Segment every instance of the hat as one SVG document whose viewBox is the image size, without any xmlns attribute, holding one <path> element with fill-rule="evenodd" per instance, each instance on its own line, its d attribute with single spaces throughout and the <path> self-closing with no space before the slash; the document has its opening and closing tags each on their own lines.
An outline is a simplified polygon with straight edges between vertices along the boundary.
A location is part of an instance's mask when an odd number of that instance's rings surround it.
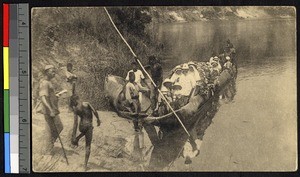
<svg viewBox="0 0 300 177">
<path fill-rule="evenodd" d="M 171 87 L 172 83 L 171 79 L 167 78 L 166 78 L 163 83 L 164 86 L 168 88 Z"/>
<path fill-rule="evenodd" d="M 213 62 L 212 60 L 210 64 L 212 65 L 217 64 L 217 61 L 213 60 Z"/>
<path fill-rule="evenodd" d="M 52 65 L 47 65 L 44 67 L 44 71 L 46 71 L 52 68 L 54 68 L 54 66 Z"/>
<path fill-rule="evenodd" d="M 179 65 L 178 65 L 173 69 L 173 73 L 174 72 L 177 70 L 181 70 L 183 68 Z"/>
<path fill-rule="evenodd" d="M 226 56 L 226 60 L 230 60 L 230 57 L 228 56 Z"/>
<path fill-rule="evenodd" d="M 181 90 L 182 88 L 182 87 L 179 83 L 175 83 L 172 88 L 174 90 Z"/>
<path fill-rule="evenodd" d="M 184 70 L 188 70 L 189 69 L 188 64 L 183 64 L 182 69 Z"/>
<path fill-rule="evenodd" d="M 214 57 L 214 59 L 213 60 L 218 62 L 220 59 L 218 57 Z"/>
<path fill-rule="evenodd" d="M 197 66 L 196 65 L 196 63 L 192 61 L 191 61 L 186 64 L 191 65 Z"/>
<path fill-rule="evenodd" d="M 211 65 L 214 66 L 218 66 L 217 62 L 212 62 Z"/>
</svg>

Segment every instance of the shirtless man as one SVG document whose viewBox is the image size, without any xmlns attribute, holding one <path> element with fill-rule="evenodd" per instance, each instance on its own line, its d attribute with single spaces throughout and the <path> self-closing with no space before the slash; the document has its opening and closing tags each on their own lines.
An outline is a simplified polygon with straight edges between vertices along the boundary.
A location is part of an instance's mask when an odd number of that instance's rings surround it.
<svg viewBox="0 0 300 177">
<path fill-rule="evenodd" d="M 85 162 L 84 167 L 86 171 L 87 169 L 87 165 L 90 154 L 93 131 L 93 124 L 92 126 L 93 118 L 93 114 L 96 116 L 97 120 L 97 126 L 100 126 L 101 122 L 98 115 L 97 111 L 93 108 L 91 104 L 87 102 L 82 102 L 77 95 L 72 95 L 71 97 L 71 101 L 70 105 L 72 106 L 74 113 L 80 117 L 79 131 L 82 132 L 74 139 L 72 139 L 72 144 L 76 146 L 78 146 L 78 141 L 85 135 L 86 147 Z M 77 129 L 77 125 L 74 127 L 72 127 Z"/>
</svg>

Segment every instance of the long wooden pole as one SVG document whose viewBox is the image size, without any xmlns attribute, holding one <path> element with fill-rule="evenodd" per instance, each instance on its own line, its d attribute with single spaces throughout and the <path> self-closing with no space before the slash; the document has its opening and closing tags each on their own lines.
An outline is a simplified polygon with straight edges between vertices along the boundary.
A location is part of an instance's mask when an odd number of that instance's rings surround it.
<svg viewBox="0 0 300 177">
<path fill-rule="evenodd" d="M 56 132 L 61 145 L 64 157 L 66 161 L 67 165 L 69 165 L 68 159 L 63 145 L 62 141 L 60 136 L 56 125 L 53 118 L 51 117 L 54 127 L 54 128 Z"/>
<path fill-rule="evenodd" d="M 118 33 L 121 38 L 127 46 L 135 58 L 138 63 L 141 67 L 142 69 L 146 74 L 155 88 L 157 88 L 159 93 L 167 104 L 168 106 L 171 110 L 177 119 L 180 123 L 183 128 L 187 134 L 189 137 L 190 135 L 190 133 L 189 133 L 179 117 L 171 106 L 168 101 L 164 96 L 160 90 L 152 79 L 151 77 L 145 69 L 142 64 L 137 57 L 137 56 L 134 52 L 130 46 L 124 38 L 114 23 L 111 17 L 106 8 L 105 6 L 104 9 L 110 20 L 112 24 Z"/>
</svg>

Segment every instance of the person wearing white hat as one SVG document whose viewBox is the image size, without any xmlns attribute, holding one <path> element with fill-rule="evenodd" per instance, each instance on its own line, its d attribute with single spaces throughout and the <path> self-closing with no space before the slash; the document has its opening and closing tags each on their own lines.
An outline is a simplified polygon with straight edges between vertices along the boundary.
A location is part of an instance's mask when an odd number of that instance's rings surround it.
<svg viewBox="0 0 300 177">
<path fill-rule="evenodd" d="M 210 63 L 213 69 L 214 68 L 216 71 L 217 69 L 220 74 L 222 67 L 220 64 L 220 60 L 216 55 Z M 217 66 L 216 64 L 217 62 Z"/>
<path fill-rule="evenodd" d="M 195 83 L 196 83 L 194 78 L 190 75 L 188 75 L 188 73 L 189 69 L 188 64 L 183 64 L 182 69 L 182 74 L 179 79 L 178 83 L 182 88 L 181 90 L 173 92 L 175 93 L 173 94 L 177 94 L 181 95 L 181 100 L 182 100 L 180 104 L 181 106 L 186 104 L 188 102 L 191 91 L 195 86 L 194 82 Z"/>
<path fill-rule="evenodd" d="M 177 66 L 173 69 L 173 74 L 170 79 L 171 79 L 171 80 L 173 83 L 178 81 L 179 78 L 182 74 L 182 67 L 179 65 Z"/>
<path fill-rule="evenodd" d="M 191 61 L 192 62 L 188 62 L 189 70 L 189 75 L 194 78 L 195 83 L 194 84 L 195 85 L 196 85 L 196 81 L 197 82 L 201 80 L 198 70 L 196 68 L 197 65 L 193 62 Z"/>
<path fill-rule="evenodd" d="M 214 57 L 210 57 L 209 62 L 210 64 L 213 60 L 214 62 Z"/>
<path fill-rule="evenodd" d="M 41 113 L 45 115 L 44 116 L 46 122 L 45 126 L 44 139 L 43 137 L 44 142 L 43 153 L 47 155 L 51 155 L 53 153 L 52 150 L 54 146 L 54 144 L 62 130 L 63 130 L 63 125 L 60 119 L 59 114 L 60 113 L 58 105 L 58 95 L 57 95 L 54 87 L 51 81 L 55 76 L 55 72 L 54 67 L 53 65 L 46 65 L 43 70 L 44 74 L 44 78 L 40 81 L 39 90 L 39 94 L 41 101 L 42 108 Z"/>
<path fill-rule="evenodd" d="M 172 79 L 166 78 L 163 83 L 160 90 L 161 90 L 162 93 L 165 97 L 169 103 L 173 102 L 172 86 L 173 84 L 171 80 Z M 159 107 L 163 101 L 162 97 L 159 93 L 158 98 L 158 100 L 155 110 L 158 110 Z M 169 107 L 165 107 L 168 109 L 169 109 Z"/>
</svg>

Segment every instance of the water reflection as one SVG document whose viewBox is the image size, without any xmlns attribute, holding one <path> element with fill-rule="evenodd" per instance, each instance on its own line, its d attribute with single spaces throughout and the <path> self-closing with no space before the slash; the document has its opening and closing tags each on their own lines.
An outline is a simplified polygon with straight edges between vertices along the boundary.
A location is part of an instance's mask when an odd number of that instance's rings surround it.
<svg viewBox="0 0 300 177">
<path fill-rule="evenodd" d="M 269 20 L 217 21 L 177 24 L 166 24 L 160 25 L 157 40 L 165 45 L 162 54 L 164 70 L 168 71 L 176 65 L 190 60 L 207 61 L 213 52 L 219 52 L 227 39 L 231 40 L 237 50 L 238 70 L 238 76 L 236 82 L 229 83 L 208 105 L 203 114 L 198 116 L 199 121 L 188 129 L 197 139 L 202 140 L 206 130 L 212 122 L 215 115 L 222 104 L 229 104 L 235 101 L 235 104 L 230 105 L 230 110 L 225 109 L 225 105 L 216 116 L 218 119 L 225 115 L 233 115 L 227 120 L 220 120 L 218 128 L 210 127 L 215 128 L 212 134 L 220 136 L 213 136 L 207 132 L 208 138 L 201 150 L 206 154 L 200 152 L 199 158 L 190 159 L 196 170 L 218 169 L 222 171 L 264 169 L 275 169 L 262 162 L 266 159 L 270 159 L 278 169 L 282 169 L 282 164 L 294 162 L 293 158 L 289 158 L 286 154 L 278 143 L 284 139 L 281 135 L 276 134 L 276 132 L 293 132 L 296 124 L 293 116 L 295 112 L 295 83 L 296 63 L 295 53 L 296 49 L 295 34 L 295 20 Z M 179 170 L 184 163 L 183 150 L 188 138 L 183 129 L 179 128 L 170 132 L 164 132 L 163 140 L 154 146 L 149 162 L 148 170 L 152 171 L 167 170 L 176 161 L 174 169 Z M 227 163 L 227 159 L 233 154 L 242 161 L 239 165 Z M 240 121 L 240 116 L 252 124 L 245 125 Z M 231 145 L 224 146 L 216 141 L 221 139 Z M 231 130 L 232 124 L 243 128 Z M 250 154 L 259 154 L 252 159 L 248 158 Z M 283 144 L 292 144 L 289 139 Z M 274 151 L 268 151 L 272 144 Z M 268 130 L 268 137 L 263 136 L 267 133 L 263 130 Z M 290 145 L 291 152 L 296 152 Z M 213 147 L 218 143 L 221 147 Z M 238 88 L 239 95 L 235 97 Z M 277 126 L 279 130 L 275 130 Z"/>
<path fill-rule="evenodd" d="M 236 93 L 236 89 L 235 80 L 231 80 L 219 93 L 215 95 L 204 104 L 198 114 L 195 118 L 195 124 L 188 129 L 191 135 L 191 138 L 189 138 L 182 128 L 178 128 L 171 130 L 162 130 L 163 134 L 162 138 L 157 137 L 158 140 L 153 143 L 154 148 L 153 149 L 150 157 L 148 166 L 145 167 L 145 170 L 154 171 L 168 170 L 172 166 L 173 162 L 179 158 L 186 158 L 185 163 L 191 164 L 194 156 L 198 156 L 201 151 L 200 147 L 197 147 L 202 142 L 205 131 L 211 123 L 221 104 L 219 100 L 225 100 L 227 103 L 232 102 Z M 141 150 L 141 146 L 138 145 L 141 137 L 136 133 L 135 143 L 136 149 L 133 154 L 142 156 Z M 188 152 L 190 144 L 194 144 L 196 140 L 196 148 L 192 150 L 194 152 Z M 194 153 L 194 155 L 190 155 L 188 154 Z"/>
<path fill-rule="evenodd" d="M 164 44 L 164 48 L 162 57 L 164 65 L 164 68 L 168 70 L 178 64 L 192 60 L 199 61 L 207 61 L 210 56 L 214 53 L 222 53 L 224 45 L 227 39 L 230 39 L 238 52 L 236 57 L 239 61 L 239 65 L 247 65 L 250 63 L 255 63 L 260 61 L 267 57 L 292 56 L 295 54 L 296 45 L 295 40 L 295 20 L 252 20 L 250 21 L 217 21 L 175 24 L 161 24 L 157 27 L 158 32 L 157 41 Z"/>
</svg>

